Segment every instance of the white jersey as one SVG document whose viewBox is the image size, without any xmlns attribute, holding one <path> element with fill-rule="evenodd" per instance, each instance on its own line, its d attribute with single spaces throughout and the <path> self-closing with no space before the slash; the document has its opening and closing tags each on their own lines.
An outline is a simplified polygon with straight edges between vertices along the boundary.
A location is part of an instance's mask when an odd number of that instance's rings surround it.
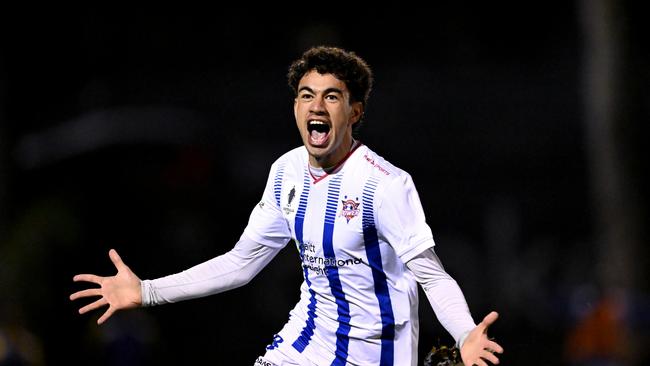
<svg viewBox="0 0 650 366">
<path fill-rule="evenodd" d="M 290 313 L 290 320 L 267 348 L 267 359 L 272 360 L 274 351 L 297 355 L 315 365 L 417 365 L 418 314 L 417 283 L 404 263 L 434 245 L 431 230 L 426 223 L 419 197 L 409 174 L 391 164 L 362 144 L 351 153 L 340 169 L 334 173 L 316 179 L 309 173 L 307 149 L 303 146 L 290 151 L 277 160 L 272 166 L 262 200 L 253 210 L 244 233 L 257 242 L 276 248 L 284 246 L 293 238 L 300 257 L 304 277 L 300 301 Z"/>
</svg>

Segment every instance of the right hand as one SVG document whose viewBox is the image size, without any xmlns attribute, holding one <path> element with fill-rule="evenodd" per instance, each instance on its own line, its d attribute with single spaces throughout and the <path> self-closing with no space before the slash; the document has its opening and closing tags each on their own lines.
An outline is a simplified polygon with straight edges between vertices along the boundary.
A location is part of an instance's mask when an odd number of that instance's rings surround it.
<svg viewBox="0 0 650 366">
<path fill-rule="evenodd" d="M 133 308 L 142 306 L 141 281 L 121 259 L 117 252 L 113 248 L 109 252 L 109 256 L 117 270 L 117 274 L 113 276 L 108 276 L 104 277 L 91 274 L 78 274 L 73 277 L 73 281 L 77 282 L 82 281 L 94 283 L 100 286 L 79 291 L 74 293 L 70 296 L 70 300 L 75 300 L 81 298 L 95 296 L 101 296 L 99 299 L 79 309 L 79 313 L 82 314 L 94 310 L 108 304 L 108 308 L 97 321 L 97 325 L 104 322 L 118 310 Z"/>
</svg>

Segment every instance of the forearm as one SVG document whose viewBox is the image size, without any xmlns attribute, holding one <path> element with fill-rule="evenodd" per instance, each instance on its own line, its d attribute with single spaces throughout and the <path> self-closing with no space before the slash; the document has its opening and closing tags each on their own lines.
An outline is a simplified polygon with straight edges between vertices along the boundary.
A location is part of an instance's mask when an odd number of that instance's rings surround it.
<svg viewBox="0 0 650 366">
<path fill-rule="evenodd" d="M 175 302 L 219 293 L 245 285 L 253 278 L 273 259 L 280 249 L 276 248 L 271 248 L 255 242 L 244 235 L 231 251 L 181 272 L 171 275 L 152 280 L 145 280 L 141 282 L 142 296 L 142 306 L 150 306 Z"/>
<path fill-rule="evenodd" d="M 473 320 L 466 301 L 462 292 L 456 281 L 445 271 L 440 261 L 433 250 L 427 250 L 411 260 L 406 264 L 421 285 L 439 321 L 455 340 L 458 346 L 462 346 L 465 337 L 476 325 Z"/>
</svg>

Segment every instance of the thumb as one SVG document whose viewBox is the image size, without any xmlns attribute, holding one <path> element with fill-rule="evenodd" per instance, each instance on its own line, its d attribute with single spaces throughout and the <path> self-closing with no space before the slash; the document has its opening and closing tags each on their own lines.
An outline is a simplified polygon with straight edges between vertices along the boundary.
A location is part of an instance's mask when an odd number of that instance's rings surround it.
<svg viewBox="0 0 650 366">
<path fill-rule="evenodd" d="M 485 316 L 480 325 L 483 329 L 484 331 L 497 320 L 499 315 L 496 311 L 493 311 L 489 313 L 489 314 Z"/>
<path fill-rule="evenodd" d="M 110 249 L 109 252 L 109 256 L 111 260 L 117 269 L 120 270 L 126 267 L 126 266 L 119 255 L 115 249 Z"/>
</svg>

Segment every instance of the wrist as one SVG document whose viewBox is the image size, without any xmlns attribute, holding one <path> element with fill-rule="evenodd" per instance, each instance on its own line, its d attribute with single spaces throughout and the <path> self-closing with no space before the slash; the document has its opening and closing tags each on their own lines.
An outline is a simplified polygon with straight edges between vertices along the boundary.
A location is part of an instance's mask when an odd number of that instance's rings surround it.
<svg viewBox="0 0 650 366">
<path fill-rule="evenodd" d="M 149 280 L 141 280 L 140 283 L 141 306 L 146 307 L 153 306 L 153 300 L 151 294 L 152 289 L 151 288 L 151 284 Z"/>
<path fill-rule="evenodd" d="M 459 350 L 461 350 L 464 344 L 467 337 L 471 331 L 472 330 L 466 330 L 458 339 L 456 345 Z"/>
</svg>

